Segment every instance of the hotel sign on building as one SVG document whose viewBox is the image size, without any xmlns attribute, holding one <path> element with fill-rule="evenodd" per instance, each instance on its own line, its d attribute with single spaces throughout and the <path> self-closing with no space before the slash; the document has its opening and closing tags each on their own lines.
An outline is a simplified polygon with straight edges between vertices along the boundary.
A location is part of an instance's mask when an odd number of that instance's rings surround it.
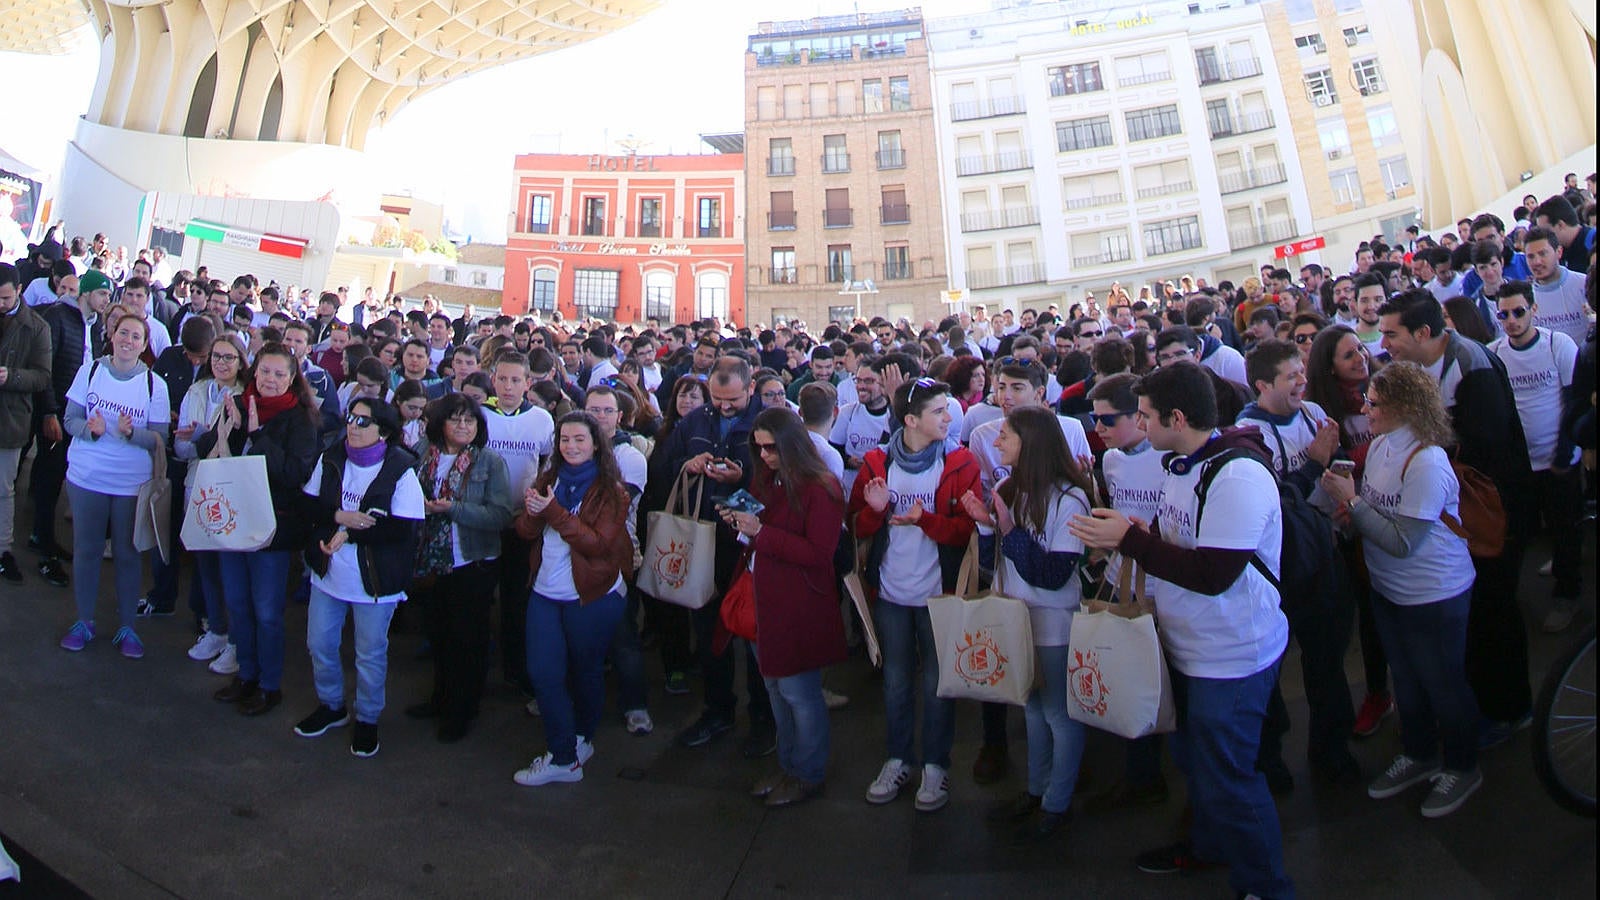
<svg viewBox="0 0 1600 900">
<path fill-rule="evenodd" d="M 510 312 L 536 311 L 547 317 L 558 310 L 564 318 L 590 317 L 630 324 L 654 319 L 666 324 L 710 317 L 745 323 L 744 196 L 744 153 L 722 152 L 699 155 L 523 155 L 516 158 L 513 175 L 513 203 L 506 256 L 505 308 Z"/>
</svg>

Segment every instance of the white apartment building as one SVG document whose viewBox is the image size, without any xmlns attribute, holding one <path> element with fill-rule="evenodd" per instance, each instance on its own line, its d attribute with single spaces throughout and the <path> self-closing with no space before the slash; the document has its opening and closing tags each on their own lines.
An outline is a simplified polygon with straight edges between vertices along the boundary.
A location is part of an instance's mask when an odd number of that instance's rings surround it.
<svg viewBox="0 0 1600 900">
<path fill-rule="evenodd" d="M 1185 276 L 1238 283 L 1274 257 L 1274 247 L 1311 235 L 1312 220 L 1281 81 L 1266 39 L 1261 7 L 1212 8 L 1196 3 L 1153 3 L 1108 11 L 1084 0 L 1013 6 L 1003 0 L 988 12 L 927 22 L 950 285 L 991 308 L 1070 304 L 1119 282 L 1137 297 L 1138 287 Z"/>
</svg>

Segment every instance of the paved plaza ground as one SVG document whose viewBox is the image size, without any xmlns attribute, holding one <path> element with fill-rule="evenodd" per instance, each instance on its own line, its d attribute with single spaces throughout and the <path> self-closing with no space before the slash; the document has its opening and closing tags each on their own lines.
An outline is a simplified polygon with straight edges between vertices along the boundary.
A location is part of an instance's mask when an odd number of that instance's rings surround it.
<svg viewBox="0 0 1600 900">
<path fill-rule="evenodd" d="M 1081 803 L 1115 782 L 1122 763 L 1118 744 L 1097 732 L 1091 737 L 1087 784 L 1068 832 L 1046 845 L 1013 850 L 1007 832 L 984 823 L 985 810 L 1021 789 L 1025 742 L 1021 712 L 1012 714 L 1012 777 L 1002 785 L 980 788 L 969 777 L 980 731 L 976 705 L 960 709 L 952 801 L 936 815 L 915 813 L 908 793 L 886 808 L 869 807 L 861 796 L 882 761 L 881 686 L 864 661 L 831 670 L 827 681 L 852 701 L 833 716 L 834 753 L 826 795 L 798 808 L 768 811 L 747 796 L 747 788 L 773 764 L 741 758 L 736 734 L 696 751 L 676 748 L 671 736 L 699 713 L 698 699 L 651 694 L 655 734 L 631 737 L 608 715 L 583 783 L 522 789 L 510 777 L 544 746 L 540 727 L 497 677 L 475 731 L 460 745 L 439 745 L 427 724 L 405 719 L 400 709 L 424 696 L 431 673 L 414 634 L 395 635 L 380 755 L 370 760 L 350 756 L 347 730 L 306 741 L 290 729 L 315 704 L 304 640 L 305 608 L 291 605 L 285 704 L 262 719 L 245 719 L 209 697 L 224 680 L 184 656 L 192 638 L 187 615 L 141 622 L 147 658 L 125 661 L 102 639 L 80 654 L 63 653 L 55 643 L 72 619 L 70 593 L 42 584 L 25 549 L 26 584 L 0 586 L 0 832 L 47 868 L 24 869 L 24 884 L 0 883 L 0 897 L 72 897 L 74 887 L 94 897 L 766 897 L 1039 896 L 1201 898 L 1231 897 L 1225 871 L 1187 877 L 1142 875 L 1132 867 L 1133 854 L 1171 838 L 1183 804 L 1175 771 L 1173 796 L 1163 807 L 1093 811 Z M 1434 822 L 1419 817 L 1420 794 L 1377 803 L 1360 788 L 1317 784 L 1304 764 L 1305 707 L 1293 650 L 1283 682 L 1295 723 L 1286 754 L 1299 786 L 1280 801 L 1288 867 L 1304 897 L 1594 898 L 1596 827 L 1550 802 L 1532 772 L 1528 731 L 1483 758 L 1486 785 L 1459 814 Z M 1399 741 L 1393 720 L 1354 750 L 1369 774 L 1387 764 Z M 1542 614 L 1549 582 L 1531 571 L 1548 556 L 1535 547 L 1524 582 L 1530 607 Z M 1570 639 L 1536 634 L 1531 644 L 1538 677 Z M 1359 656 L 1352 646 L 1348 668 L 1358 691 Z M 102 601 L 102 621 L 113 621 L 109 596 Z M 1584 600 L 1594 610 L 1593 577 Z"/>
</svg>

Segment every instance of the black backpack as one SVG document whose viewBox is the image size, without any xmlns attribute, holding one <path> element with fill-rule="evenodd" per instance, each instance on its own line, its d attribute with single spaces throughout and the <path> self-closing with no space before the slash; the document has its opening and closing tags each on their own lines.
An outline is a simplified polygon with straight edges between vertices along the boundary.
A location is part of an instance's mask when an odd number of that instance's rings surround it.
<svg viewBox="0 0 1600 900">
<path fill-rule="evenodd" d="M 1282 541 L 1280 553 L 1281 578 L 1273 575 L 1257 554 L 1252 553 L 1251 563 L 1280 594 L 1280 607 L 1291 616 L 1310 610 L 1336 593 L 1337 584 L 1342 583 L 1342 558 L 1336 546 L 1331 521 L 1296 490 L 1272 473 L 1277 488 L 1282 518 Z M 1207 462 L 1196 489 L 1198 500 L 1195 529 L 1197 535 L 1211 483 L 1227 462 L 1239 459 L 1249 460 L 1272 472 L 1271 467 L 1257 455 L 1241 448 L 1225 450 Z"/>
</svg>

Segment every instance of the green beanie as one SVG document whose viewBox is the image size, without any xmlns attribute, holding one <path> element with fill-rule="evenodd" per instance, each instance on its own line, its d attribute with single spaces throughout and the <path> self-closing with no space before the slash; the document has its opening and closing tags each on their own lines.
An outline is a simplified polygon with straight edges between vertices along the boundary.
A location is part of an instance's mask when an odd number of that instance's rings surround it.
<svg viewBox="0 0 1600 900">
<path fill-rule="evenodd" d="M 103 273 L 94 269 L 89 269 L 79 278 L 79 291 L 80 295 L 103 289 L 109 290 L 113 287 L 110 279 Z"/>
</svg>

